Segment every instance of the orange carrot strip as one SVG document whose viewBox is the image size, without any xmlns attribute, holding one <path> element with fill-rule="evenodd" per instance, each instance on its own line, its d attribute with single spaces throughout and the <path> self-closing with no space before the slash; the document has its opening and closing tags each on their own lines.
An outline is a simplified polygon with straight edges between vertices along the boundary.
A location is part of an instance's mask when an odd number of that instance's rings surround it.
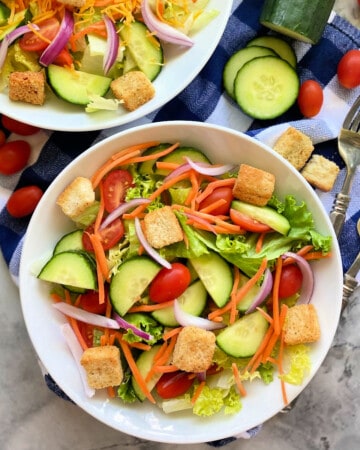
<svg viewBox="0 0 360 450">
<path fill-rule="evenodd" d="M 98 234 L 94 234 L 90 233 L 88 235 L 92 245 L 94 251 L 97 264 L 99 265 L 104 278 L 107 279 L 109 271 L 105 254 L 100 238 Z"/>
<path fill-rule="evenodd" d="M 130 155 L 135 151 L 141 152 L 142 151 L 154 146 L 159 145 L 159 141 L 150 141 L 144 143 L 138 144 L 125 148 L 114 154 L 110 157 L 109 161 L 114 160 L 116 160 L 121 157 L 125 155 Z"/>
<path fill-rule="evenodd" d="M 280 347 L 279 351 L 278 364 L 279 374 L 283 376 L 283 363 L 284 343 L 284 332 L 281 333 L 280 342 Z M 281 388 L 283 401 L 285 406 L 288 404 L 288 399 L 286 391 L 285 381 L 281 378 Z"/>
<path fill-rule="evenodd" d="M 51 293 L 50 296 L 55 302 L 61 302 L 64 300 L 56 293 Z"/>
<path fill-rule="evenodd" d="M 154 367 L 154 371 L 158 373 L 170 373 L 175 372 L 179 370 L 179 368 L 173 365 L 157 365 Z"/>
<path fill-rule="evenodd" d="M 247 395 L 247 393 L 245 389 L 241 380 L 239 371 L 237 366 L 236 363 L 232 363 L 232 370 L 235 380 L 236 385 L 239 391 L 239 392 L 243 397 Z"/>
<path fill-rule="evenodd" d="M 107 393 L 110 399 L 111 398 L 115 398 L 116 394 L 115 395 L 115 390 L 113 386 L 109 386 L 107 389 Z"/>
<path fill-rule="evenodd" d="M 230 294 L 230 299 L 231 305 L 229 323 L 232 324 L 235 322 L 237 315 L 237 311 L 236 294 L 240 280 L 240 272 L 237 266 L 234 266 L 234 280 L 232 290 Z"/>
<path fill-rule="evenodd" d="M 245 371 L 254 369 L 255 371 L 259 364 L 255 365 L 255 363 L 258 359 L 260 356 L 260 361 L 261 363 L 261 358 L 264 350 L 268 344 L 268 343 L 270 339 L 273 334 L 273 329 L 272 324 L 268 329 L 261 343 L 255 353 L 251 358 L 245 368 Z"/>
<path fill-rule="evenodd" d="M 261 233 L 260 233 L 256 243 L 255 250 L 256 253 L 262 252 L 261 251 L 263 244 L 264 239 L 266 234 L 265 232 Z"/>
<path fill-rule="evenodd" d="M 173 171 L 174 170 L 180 166 L 180 164 L 167 162 L 163 161 L 157 161 L 156 164 L 156 166 L 158 169 L 167 170 Z"/>
<path fill-rule="evenodd" d="M 279 319 L 279 323 L 280 333 L 276 335 L 275 328 L 272 336 L 268 343 L 267 347 L 264 350 L 262 358 L 262 362 L 266 362 L 270 356 L 274 348 L 276 343 L 278 340 L 285 321 L 286 315 L 288 310 L 288 306 L 286 304 L 282 304 Z"/>
<path fill-rule="evenodd" d="M 157 304 L 151 304 L 135 306 L 129 309 L 128 313 L 129 312 L 133 313 L 134 312 L 149 312 L 165 308 L 169 306 L 173 306 L 174 300 L 169 301 Z"/>
<path fill-rule="evenodd" d="M 73 318 L 68 318 L 68 319 L 73 330 L 83 350 L 86 350 L 88 347 L 80 331 L 77 320 Z"/>
<path fill-rule="evenodd" d="M 152 348 L 151 345 L 146 344 L 142 342 L 134 342 L 130 344 L 129 344 L 131 348 L 134 348 L 145 351 L 149 351 Z"/>
<path fill-rule="evenodd" d="M 191 170 L 190 173 L 191 190 L 190 190 L 186 199 L 185 200 L 185 205 L 191 205 L 191 209 L 195 209 L 195 197 L 197 196 L 199 188 L 200 185 L 199 180 L 195 171 Z"/>
<path fill-rule="evenodd" d="M 141 390 L 151 403 L 155 404 L 156 402 L 148 388 L 146 383 L 139 370 L 127 342 L 122 339 L 119 342 L 125 358 L 130 368 L 133 375 Z"/>
<path fill-rule="evenodd" d="M 204 213 L 210 213 L 220 206 L 224 205 L 226 202 L 226 200 L 222 198 L 214 202 L 206 207 L 203 208 L 199 210 L 199 212 Z"/>
<path fill-rule="evenodd" d="M 313 249 L 313 246 L 311 245 L 307 245 L 303 247 L 298 251 L 296 253 L 297 255 L 305 257 L 304 256 Z M 289 257 L 285 259 L 284 258 L 283 263 L 285 265 L 294 263 L 295 261 L 293 258 Z"/>
<path fill-rule="evenodd" d="M 197 196 L 196 201 L 198 203 L 200 203 L 216 189 L 216 188 L 221 187 L 233 187 L 235 183 L 235 178 L 227 178 L 229 179 L 220 180 L 216 180 L 209 183 L 206 187 L 202 193 Z"/>
<path fill-rule="evenodd" d="M 320 251 L 315 251 L 317 252 L 310 252 L 303 256 L 304 258 L 305 259 L 309 261 L 310 260 L 314 260 L 318 259 L 327 258 L 331 257 L 332 255 L 330 252 L 325 254 L 324 253 Z"/>
<path fill-rule="evenodd" d="M 179 334 L 182 330 L 184 328 L 180 326 L 180 327 L 175 328 L 163 334 L 163 340 L 165 341 L 169 339 L 175 335 Z"/>
<path fill-rule="evenodd" d="M 279 290 L 280 280 L 282 269 L 282 259 L 280 256 L 277 260 L 276 265 L 274 279 L 272 300 L 273 306 L 274 331 L 276 335 L 280 334 L 279 311 L 279 294 L 278 296 Z"/>
<path fill-rule="evenodd" d="M 203 382 L 200 382 L 195 391 L 191 399 L 191 403 L 194 404 L 195 404 L 198 399 L 199 398 L 202 391 L 206 383 L 204 382 L 206 381 L 201 381 Z"/>
<path fill-rule="evenodd" d="M 136 157 L 128 161 L 128 164 L 148 161 L 155 160 L 162 157 L 167 155 L 177 148 L 179 147 L 179 143 L 176 143 L 159 152 L 148 155 Z"/>
<path fill-rule="evenodd" d="M 270 324 L 274 323 L 273 322 L 273 318 L 265 311 L 264 310 L 263 308 L 257 307 L 256 309 L 258 310 L 261 315 L 263 315 L 263 316 L 269 323 Z"/>
</svg>

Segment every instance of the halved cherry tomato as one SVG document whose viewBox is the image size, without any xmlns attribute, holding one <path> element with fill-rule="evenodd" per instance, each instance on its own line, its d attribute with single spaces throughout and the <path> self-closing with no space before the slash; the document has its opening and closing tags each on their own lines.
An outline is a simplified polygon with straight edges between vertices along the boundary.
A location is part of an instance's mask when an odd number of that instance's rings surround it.
<svg viewBox="0 0 360 450">
<path fill-rule="evenodd" d="M 337 74 L 339 82 L 342 86 L 349 89 L 354 88 L 360 85 L 360 50 L 354 49 L 349 51 L 343 56 L 339 62 L 337 69 Z"/>
<path fill-rule="evenodd" d="M 21 140 L 14 140 L 6 143 L 0 147 L 0 173 L 7 175 L 13 174 L 23 169 L 26 165 L 28 161 L 31 152 L 31 148 L 28 142 Z"/>
<path fill-rule="evenodd" d="M 191 387 L 194 381 L 194 377 L 190 377 L 189 373 L 181 371 L 176 372 L 163 374 L 160 379 L 156 385 L 156 390 L 158 394 L 161 398 L 166 399 L 174 398 L 181 395 L 186 393 Z"/>
<path fill-rule="evenodd" d="M 71 66 L 73 63 L 73 58 L 71 54 L 67 48 L 63 48 L 54 60 L 53 63 L 53 64 L 61 66 Z"/>
<path fill-rule="evenodd" d="M 19 40 L 19 44 L 21 49 L 25 51 L 29 51 L 40 52 L 44 50 L 55 37 L 60 27 L 60 22 L 55 18 L 53 17 L 38 23 L 39 29 L 36 34 L 32 32 L 25 33 Z M 45 38 L 41 39 L 38 34 L 40 34 Z"/>
<path fill-rule="evenodd" d="M 105 208 L 107 212 L 110 212 L 117 208 L 124 199 L 126 194 L 127 189 L 131 186 L 133 182 L 133 178 L 130 172 L 126 170 L 121 169 L 117 169 L 109 173 L 106 177 L 103 183 L 104 199 Z"/>
<path fill-rule="evenodd" d="M 317 115 L 320 111 L 323 104 L 323 91 L 321 85 L 317 81 L 313 80 L 307 80 L 303 82 L 300 88 L 297 101 L 300 111 L 304 117 L 313 117 Z"/>
<path fill-rule="evenodd" d="M 19 218 L 27 216 L 33 213 L 43 194 L 43 191 L 37 186 L 31 185 L 15 190 L 8 200 L 6 207 L 10 215 L 14 217 Z"/>
<path fill-rule="evenodd" d="M 99 301 L 99 293 L 96 291 L 90 290 L 83 294 L 81 294 L 80 303 L 81 308 L 87 311 L 95 314 L 99 314 L 103 315 L 106 311 L 107 303 L 106 301 L 100 304 Z"/>
<path fill-rule="evenodd" d="M 5 128 L 11 132 L 24 136 L 28 136 L 37 133 L 39 130 L 39 128 L 35 126 L 23 123 L 7 116 L 6 115 L 2 115 L 1 120 L 1 122 L 4 127 Z"/>
<path fill-rule="evenodd" d="M 279 298 L 286 298 L 291 296 L 297 293 L 301 289 L 303 278 L 302 272 L 296 264 L 290 264 L 288 265 L 284 265 L 282 269 L 280 280 L 279 289 Z"/>
<path fill-rule="evenodd" d="M 258 233 L 267 232 L 273 230 L 267 225 L 257 221 L 242 213 L 232 208 L 230 210 L 230 217 L 234 224 L 239 225 L 244 230 L 253 232 Z"/>
<path fill-rule="evenodd" d="M 189 285 L 191 280 L 191 275 L 188 267 L 180 263 L 173 263 L 171 269 L 164 268 L 160 270 L 149 286 L 149 296 L 152 301 L 156 303 L 161 303 L 175 299 L 185 291 Z"/>
<path fill-rule="evenodd" d="M 88 347 L 93 347 L 94 327 L 95 329 L 94 325 L 90 325 L 90 324 L 79 321 L 77 321 L 80 333 Z"/>
<path fill-rule="evenodd" d="M 198 205 L 200 210 L 211 205 L 212 204 L 221 199 L 225 199 L 225 203 L 211 211 L 211 214 L 216 215 L 224 215 L 228 214 L 231 202 L 233 199 L 232 189 L 228 187 L 218 187 L 207 197 Z"/>
<path fill-rule="evenodd" d="M 116 243 L 120 241 L 124 234 L 124 228 L 122 220 L 118 218 L 105 228 L 99 231 L 101 242 L 104 250 L 108 250 L 113 247 Z M 94 231 L 94 225 L 90 225 L 83 234 L 82 241 L 85 250 L 93 253 L 93 248 L 88 234 L 92 234 Z"/>
</svg>

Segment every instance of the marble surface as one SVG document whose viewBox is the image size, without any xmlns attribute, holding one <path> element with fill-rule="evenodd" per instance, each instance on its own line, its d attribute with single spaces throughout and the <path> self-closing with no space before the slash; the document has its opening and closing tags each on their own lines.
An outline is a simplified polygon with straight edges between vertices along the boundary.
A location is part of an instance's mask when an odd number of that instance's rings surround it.
<svg viewBox="0 0 360 450">
<path fill-rule="evenodd" d="M 61 399 L 48 390 L 45 385 L 22 319 L 18 290 L 10 278 L 3 260 L 0 255 L 0 282 L 1 290 L 0 313 L 0 328 L 1 332 L 0 347 L 0 450 L 88 450 L 136 448 L 138 450 L 199 449 L 212 448 L 205 444 L 189 445 L 170 445 L 144 441 L 118 432 L 100 423 L 74 405 Z M 360 447 L 360 337 L 359 328 L 360 314 L 360 288 L 353 294 L 352 303 L 342 317 L 331 349 L 318 373 L 300 396 L 294 409 L 286 414 L 279 414 L 264 424 L 261 433 L 251 440 L 239 440 L 226 445 L 225 449 L 258 450 L 272 449 L 283 450 L 352 450 Z M 336 0 L 335 10 L 360 27 L 360 11 L 355 0 Z"/>
</svg>

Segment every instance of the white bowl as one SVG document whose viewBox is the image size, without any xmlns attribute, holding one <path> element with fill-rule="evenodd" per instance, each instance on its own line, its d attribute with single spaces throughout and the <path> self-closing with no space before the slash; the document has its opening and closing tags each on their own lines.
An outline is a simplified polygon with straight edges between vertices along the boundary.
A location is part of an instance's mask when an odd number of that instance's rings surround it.
<svg viewBox="0 0 360 450">
<path fill-rule="evenodd" d="M 85 131 L 105 129 L 127 124 L 143 117 L 161 107 L 175 97 L 191 83 L 213 54 L 221 38 L 231 12 L 232 1 L 210 0 L 207 8 L 219 11 L 219 15 L 207 26 L 202 29 L 193 36 L 194 44 L 191 48 L 185 48 L 170 44 L 163 44 L 165 64 L 162 71 L 153 83 L 156 93 L 152 100 L 132 112 L 127 111 L 121 107 L 116 111 L 101 111 L 94 113 L 86 113 L 84 107 L 70 104 L 57 98 L 54 93 L 49 93 L 46 103 L 42 106 L 38 106 L 9 100 L 7 91 L 0 92 L 0 112 L 20 121 L 50 130 L 75 131 Z"/>
<path fill-rule="evenodd" d="M 342 283 L 342 268 L 339 248 L 330 221 L 315 192 L 295 169 L 271 149 L 246 135 L 221 127 L 200 123 L 179 121 L 151 124 L 127 130 L 102 141 L 79 156 L 57 177 L 45 193 L 30 222 L 23 248 L 20 273 L 20 290 L 22 307 L 25 321 L 32 342 L 39 357 L 57 383 L 78 406 L 100 421 L 115 429 L 140 438 L 161 442 L 190 444 L 220 439 L 241 433 L 267 420 L 279 412 L 283 407 L 279 380 L 267 386 L 257 381 L 247 387 L 248 394 L 243 400 L 243 409 L 235 416 L 216 415 L 206 419 L 187 413 L 166 415 L 148 402 L 126 405 L 119 400 L 109 400 L 99 392 L 91 400 L 85 396 L 77 369 L 61 334 L 59 325 L 64 322 L 64 317 L 54 311 L 49 296 L 49 286 L 32 275 L 33 266 L 40 258 L 49 256 L 56 242 L 72 225 L 55 204 L 55 200 L 62 190 L 78 175 L 89 176 L 111 155 L 123 147 L 147 141 L 179 142 L 203 149 L 214 163 L 244 162 L 274 173 L 276 177 L 276 192 L 281 197 L 291 193 L 299 200 L 304 200 L 313 214 L 317 229 L 322 233 L 333 237 L 333 256 L 317 262 L 313 265 L 316 279 L 313 300 L 318 312 L 322 334 L 320 340 L 311 347 L 312 370 L 302 386 L 286 385 L 290 402 L 301 392 L 320 367 L 331 345 L 338 323 L 341 305 Z"/>
</svg>

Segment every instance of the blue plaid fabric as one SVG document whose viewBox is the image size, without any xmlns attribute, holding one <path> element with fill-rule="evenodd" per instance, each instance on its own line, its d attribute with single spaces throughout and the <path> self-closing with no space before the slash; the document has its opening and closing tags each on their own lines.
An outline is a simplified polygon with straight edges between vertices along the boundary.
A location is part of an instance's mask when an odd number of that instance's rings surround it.
<svg viewBox="0 0 360 450">
<path fill-rule="evenodd" d="M 335 195 L 341 188 L 345 176 L 344 165 L 338 153 L 336 139 L 343 120 L 350 106 L 360 93 L 360 87 L 350 90 L 342 88 L 337 81 L 336 72 L 337 65 L 342 55 L 351 49 L 360 48 L 360 31 L 345 20 L 334 14 L 330 18 L 322 38 L 318 44 L 313 46 L 299 42 L 292 42 L 298 59 L 298 71 L 302 81 L 311 78 L 320 82 L 324 89 L 324 104 L 320 113 L 316 118 L 304 120 L 295 104 L 286 114 L 276 119 L 268 121 L 254 121 L 242 113 L 233 101 L 224 93 L 222 85 L 222 70 L 228 58 L 237 50 L 245 46 L 249 40 L 260 34 L 268 34 L 269 30 L 262 27 L 258 22 L 263 0 L 234 0 L 232 12 L 222 38 L 212 57 L 192 83 L 170 102 L 146 117 L 128 125 L 110 129 L 83 133 L 53 132 L 43 130 L 28 138 L 33 150 L 31 164 L 21 173 L 10 176 L 0 176 L 0 247 L 13 279 L 17 282 L 22 243 L 30 218 L 14 219 L 6 211 L 5 204 L 12 191 L 26 185 L 35 184 L 45 189 L 64 168 L 77 156 L 94 143 L 119 131 L 145 123 L 174 120 L 189 120 L 213 123 L 244 132 L 270 145 L 291 124 L 311 137 L 315 145 L 315 152 L 335 161 L 342 169 L 332 192 L 318 194 L 326 209 L 330 211 Z M 356 232 L 356 222 L 360 215 L 360 176 L 358 172 L 353 185 L 352 200 L 340 240 L 344 271 L 349 267 L 360 247 L 360 240 Z M 210 444 L 213 446 L 220 446 L 232 441 L 235 437 Z M 257 429 L 237 437 L 248 438 L 257 433 Z M 51 383 L 51 377 L 46 377 L 47 383 L 59 394 Z"/>
</svg>

